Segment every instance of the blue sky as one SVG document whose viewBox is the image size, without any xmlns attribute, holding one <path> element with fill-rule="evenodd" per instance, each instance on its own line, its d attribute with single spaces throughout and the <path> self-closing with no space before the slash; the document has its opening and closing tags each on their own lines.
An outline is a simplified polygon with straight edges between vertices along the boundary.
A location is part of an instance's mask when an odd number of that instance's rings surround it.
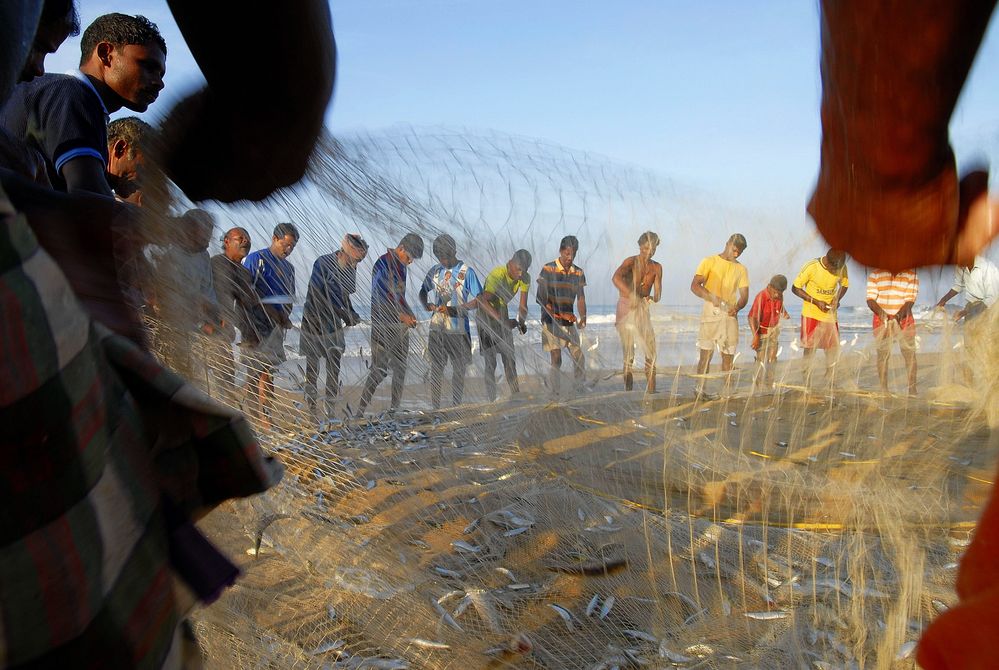
<svg viewBox="0 0 999 670">
<path fill-rule="evenodd" d="M 819 138 L 818 3 L 797 1 L 684 3 L 658 0 L 621 2 L 488 0 L 347 0 L 331 5 L 339 52 L 337 87 L 327 118 L 333 132 L 375 131 L 400 124 L 494 130 L 551 142 L 645 168 L 727 204 L 773 220 L 777 237 L 781 226 L 805 227 L 803 209 L 817 169 Z M 960 161 L 999 154 L 999 31 L 993 21 L 952 123 L 952 135 Z M 146 115 L 151 121 L 167 112 L 172 100 L 197 84 L 201 77 L 163 1 L 116 3 L 82 1 L 83 26 L 107 10 L 144 14 L 159 24 L 169 45 L 167 90 Z M 49 59 L 50 71 L 63 71 L 77 65 L 78 37 Z M 266 44 L 258 54 L 247 54 L 246 67 L 266 55 Z"/>
</svg>

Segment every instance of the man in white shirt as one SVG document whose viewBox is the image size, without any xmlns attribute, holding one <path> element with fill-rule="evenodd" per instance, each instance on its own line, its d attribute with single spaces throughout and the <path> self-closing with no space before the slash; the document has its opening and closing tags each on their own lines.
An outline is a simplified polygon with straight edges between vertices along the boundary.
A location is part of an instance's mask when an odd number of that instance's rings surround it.
<svg viewBox="0 0 999 670">
<path fill-rule="evenodd" d="M 955 316 L 955 320 L 974 317 L 997 302 L 999 298 L 999 268 L 985 257 L 977 256 L 971 266 L 959 266 L 955 268 L 955 278 L 953 286 L 938 302 L 936 307 L 941 308 L 952 298 L 962 292 L 965 292 L 966 304 Z"/>
</svg>

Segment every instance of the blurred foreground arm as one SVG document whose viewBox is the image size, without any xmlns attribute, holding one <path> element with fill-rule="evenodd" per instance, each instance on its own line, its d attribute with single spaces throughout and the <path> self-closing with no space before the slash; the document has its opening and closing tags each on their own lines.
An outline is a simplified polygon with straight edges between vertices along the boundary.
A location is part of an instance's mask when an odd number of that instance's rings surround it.
<svg viewBox="0 0 999 670">
<path fill-rule="evenodd" d="M 163 124 L 164 165 L 170 178 L 193 200 L 214 199 L 230 202 L 242 199 L 260 200 L 278 188 L 293 184 L 301 178 L 323 125 L 325 111 L 332 93 L 335 70 L 335 49 L 329 8 L 323 0 L 301 0 L 291 8 L 283 3 L 212 3 L 172 0 L 168 2 L 182 33 L 209 85 L 183 100 L 172 110 Z"/>
<path fill-rule="evenodd" d="M 995 0 L 957 0 L 948 3 L 908 2 L 901 0 L 822 0 L 822 142 L 820 172 L 809 210 L 819 229 L 831 246 L 845 250 L 860 263 L 896 271 L 916 266 L 955 263 L 971 259 L 999 233 L 993 219 L 999 212 L 987 195 L 987 174 L 974 173 L 958 184 L 955 161 L 948 139 L 948 123 L 995 5 Z"/>
</svg>

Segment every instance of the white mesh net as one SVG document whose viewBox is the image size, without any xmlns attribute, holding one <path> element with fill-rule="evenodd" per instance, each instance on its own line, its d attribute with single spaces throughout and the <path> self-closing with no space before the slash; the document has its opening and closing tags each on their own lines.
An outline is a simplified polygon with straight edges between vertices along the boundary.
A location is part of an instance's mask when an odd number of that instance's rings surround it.
<svg viewBox="0 0 999 670">
<path fill-rule="evenodd" d="M 201 524 L 246 573 L 216 604 L 195 613 L 196 631 L 209 667 L 348 668 L 906 667 L 919 634 L 935 614 L 954 602 L 953 573 L 990 486 L 996 452 L 986 410 L 995 408 L 996 309 L 962 327 L 928 309 L 949 287 L 950 272 L 924 272 L 917 307 L 919 396 L 908 399 L 902 358 L 893 351 L 888 377 L 895 396 L 879 392 L 869 311 L 863 303 L 864 269 L 851 266 L 851 296 L 840 310 L 841 357 L 824 377 L 820 355 L 808 389 L 796 334 L 800 300 L 784 293 L 792 318 L 784 327 L 772 382 L 753 361 L 745 326 L 733 373 L 694 374 L 699 308 L 687 289 L 699 259 L 720 251 L 729 232 L 746 234 L 751 299 L 776 272 L 793 279 L 802 262 L 825 252 L 800 219 L 748 213 L 648 173 L 540 142 L 497 135 L 407 129 L 323 141 L 307 180 L 263 204 L 213 208 L 215 238 L 234 225 L 248 229 L 255 250 L 268 246 L 275 223 L 293 221 L 301 237 L 290 257 L 297 274 L 291 321 L 298 325 L 314 259 L 339 248 L 345 233 L 358 232 L 371 246 L 358 268 L 353 303 L 363 323 L 347 329 L 336 400 L 311 407 L 304 399 L 305 363 L 296 328 L 288 331 L 268 412 L 259 411 L 255 381 L 263 366 L 252 350 L 196 330 L 197 318 L 149 320 L 160 354 L 213 396 L 250 414 L 265 444 L 288 468 L 283 483 L 264 495 L 220 507 Z M 432 263 L 431 240 L 444 231 L 455 238 L 459 257 L 484 277 L 521 247 L 533 252 L 532 274 L 557 255 L 561 236 L 576 234 L 587 279 L 588 325 L 582 335 L 587 383 L 570 394 L 571 362 L 563 364 L 565 394 L 553 399 L 532 281 L 527 334 L 513 331 L 520 392 L 512 395 L 500 376 L 498 400 L 487 401 L 476 323 L 472 317 L 472 355 L 461 405 L 451 406 L 451 369 L 444 376 L 443 410 L 429 406 L 428 320 L 415 294 Z M 371 359 L 369 302 L 372 261 L 411 231 L 423 236 L 427 253 L 409 268 L 408 297 L 421 322 L 411 333 L 401 410 L 387 414 L 390 380 L 381 383 L 363 418 L 353 418 Z M 615 291 L 609 277 L 647 229 L 660 234 L 664 297 L 650 308 L 657 344 L 658 394 L 636 391 L 622 391 L 622 351 L 614 323 Z M 195 282 L 158 271 L 157 303 L 198 304 Z M 718 399 L 694 399 L 700 383 Z"/>
</svg>

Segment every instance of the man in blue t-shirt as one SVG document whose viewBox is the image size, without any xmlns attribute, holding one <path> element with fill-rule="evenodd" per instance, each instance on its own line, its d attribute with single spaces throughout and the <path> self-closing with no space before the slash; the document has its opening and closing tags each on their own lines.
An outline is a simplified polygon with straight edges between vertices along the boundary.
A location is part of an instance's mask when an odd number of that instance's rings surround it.
<svg viewBox="0 0 999 670">
<path fill-rule="evenodd" d="M 254 309 L 251 317 L 260 342 L 252 347 L 257 363 L 253 371 L 256 380 L 258 419 L 265 430 L 271 428 L 267 412 L 270 400 L 273 396 L 273 369 L 286 359 L 284 349 L 285 330 L 292 326 L 289 318 L 294 301 L 295 289 L 294 267 L 287 259 L 294 249 L 299 239 L 297 228 L 292 223 L 282 223 L 275 226 L 270 247 L 253 252 L 244 259 L 243 264 L 250 272 L 252 280 L 251 284 L 261 302 Z"/>
<path fill-rule="evenodd" d="M 166 59 L 166 45 L 155 24 L 144 17 L 114 13 L 99 17 L 84 32 L 81 42 L 80 68 L 70 75 L 47 74 L 18 85 L 0 112 L 0 127 L 42 154 L 51 183 L 58 191 L 84 191 L 113 196 L 107 177 L 108 158 L 107 116 L 123 107 L 143 113 L 162 90 Z"/>
<path fill-rule="evenodd" d="M 439 263 L 433 266 L 424 279 L 419 295 L 422 304 L 432 314 L 428 347 L 431 361 L 430 380 L 432 407 L 437 410 L 440 406 L 443 370 L 449 360 L 452 368 L 452 394 L 454 406 L 460 405 L 463 398 L 465 372 L 471 357 L 471 344 L 468 311 L 477 308 L 477 298 L 482 292 L 482 285 L 474 270 L 456 257 L 456 242 L 450 235 L 442 234 L 433 241 L 433 252 Z M 430 292 L 434 294 L 433 302 L 428 301 Z"/>
<path fill-rule="evenodd" d="M 416 319 L 406 299 L 407 266 L 423 256 L 424 244 L 422 238 L 414 233 L 407 233 L 395 249 L 390 249 L 377 259 L 372 270 L 371 299 L 371 366 L 360 397 L 357 415 L 362 416 L 377 387 L 391 370 L 392 378 L 390 409 L 395 411 L 400 405 L 405 382 L 409 349 L 409 330 L 416 326 Z"/>
</svg>

